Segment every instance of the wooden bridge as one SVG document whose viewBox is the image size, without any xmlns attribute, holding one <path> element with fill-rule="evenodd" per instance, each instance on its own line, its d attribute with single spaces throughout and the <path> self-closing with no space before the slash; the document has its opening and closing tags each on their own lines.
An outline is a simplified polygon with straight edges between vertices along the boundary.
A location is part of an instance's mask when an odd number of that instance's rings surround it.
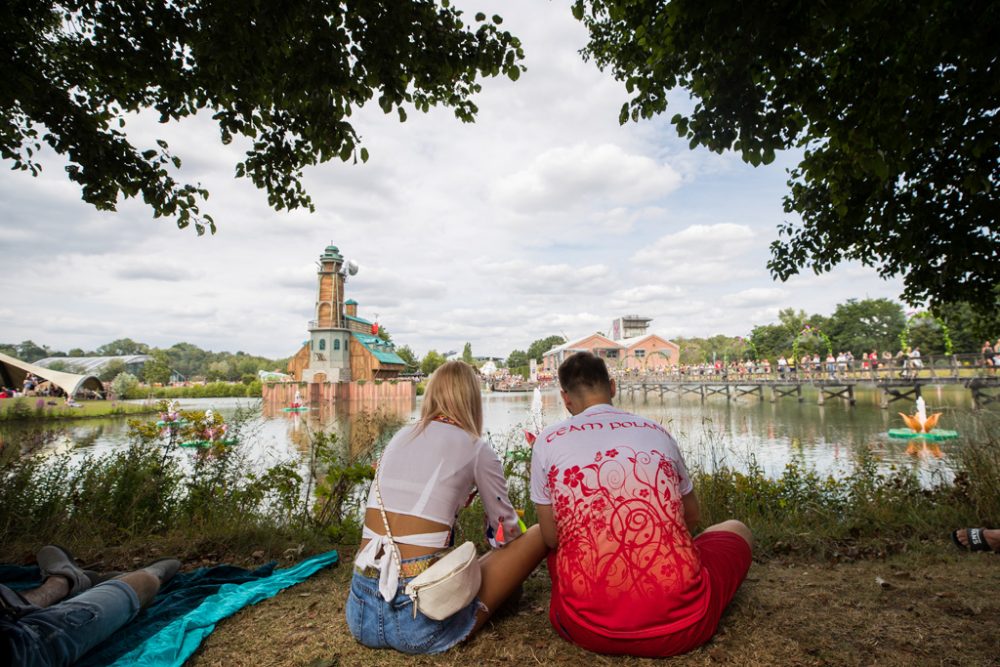
<svg viewBox="0 0 1000 667">
<path fill-rule="evenodd" d="M 800 372 L 793 368 L 784 372 L 760 373 L 735 373 L 729 368 L 711 369 L 705 374 L 682 374 L 678 372 L 640 374 L 621 372 L 614 373 L 620 395 L 636 399 L 639 395 L 647 403 L 651 394 L 663 400 L 668 394 L 699 396 L 703 401 L 713 396 L 724 396 L 728 400 L 749 397 L 775 402 L 782 398 L 793 397 L 802 403 L 804 387 L 816 388 L 819 404 L 838 398 L 855 405 L 855 388 L 859 386 L 875 387 L 880 393 L 880 406 L 885 409 L 896 400 L 915 400 L 921 396 L 923 388 L 930 385 L 962 385 L 970 390 L 974 405 L 977 409 L 993 403 L 1000 404 L 1000 376 L 991 369 L 974 366 L 979 355 L 951 355 L 947 357 L 925 357 L 919 367 L 909 365 L 888 367 L 882 366 L 876 370 L 837 370 L 832 373 L 813 369 Z"/>
</svg>

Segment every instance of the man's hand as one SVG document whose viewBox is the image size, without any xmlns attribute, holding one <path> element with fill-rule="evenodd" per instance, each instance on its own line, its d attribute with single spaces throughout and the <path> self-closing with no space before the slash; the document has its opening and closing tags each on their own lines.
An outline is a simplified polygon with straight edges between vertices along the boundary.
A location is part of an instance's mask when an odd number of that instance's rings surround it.
<svg viewBox="0 0 1000 667">
<path fill-rule="evenodd" d="M 554 550 L 558 548 L 558 532 L 551 505 L 542 505 L 536 504 L 536 512 L 538 519 L 538 523 L 541 529 L 543 540 L 547 547 Z"/>
</svg>

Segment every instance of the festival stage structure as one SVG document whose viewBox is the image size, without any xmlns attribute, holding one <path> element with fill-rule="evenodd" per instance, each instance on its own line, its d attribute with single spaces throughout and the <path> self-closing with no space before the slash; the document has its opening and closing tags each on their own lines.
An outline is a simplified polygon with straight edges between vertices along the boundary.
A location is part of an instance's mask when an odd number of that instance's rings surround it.
<svg viewBox="0 0 1000 667">
<path fill-rule="evenodd" d="M 832 378 L 826 372 L 798 373 L 794 371 L 746 374 L 742 376 L 730 372 L 725 367 L 719 374 L 683 375 L 676 372 L 637 375 L 627 372 L 615 373 L 619 394 L 632 400 L 639 397 L 646 403 L 652 395 L 663 401 L 670 393 L 678 396 L 695 395 L 705 400 L 713 396 L 721 396 L 733 400 L 748 396 L 772 402 L 789 397 L 804 401 L 803 388 L 815 388 L 819 405 L 838 398 L 855 405 L 855 389 L 859 386 L 875 387 L 880 393 L 880 406 L 886 410 L 895 400 L 919 400 L 925 387 L 937 385 L 960 385 L 969 389 L 976 409 L 1000 401 L 1000 375 L 992 374 L 989 369 L 974 366 L 979 355 L 948 355 L 940 358 L 928 355 L 920 369 L 883 368 L 873 371 L 867 369 L 837 373 Z"/>
</svg>

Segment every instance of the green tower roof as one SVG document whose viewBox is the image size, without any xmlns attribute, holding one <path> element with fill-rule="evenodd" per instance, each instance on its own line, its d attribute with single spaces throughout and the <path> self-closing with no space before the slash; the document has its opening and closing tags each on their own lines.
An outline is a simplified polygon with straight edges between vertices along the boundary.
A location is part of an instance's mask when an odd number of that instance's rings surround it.
<svg viewBox="0 0 1000 667">
<path fill-rule="evenodd" d="M 343 256 L 339 252 L 338 247 L 331 244 L 325 248 L 325 250 L 320 257 L 321 261 L 343 261 Z"/>
</svg>

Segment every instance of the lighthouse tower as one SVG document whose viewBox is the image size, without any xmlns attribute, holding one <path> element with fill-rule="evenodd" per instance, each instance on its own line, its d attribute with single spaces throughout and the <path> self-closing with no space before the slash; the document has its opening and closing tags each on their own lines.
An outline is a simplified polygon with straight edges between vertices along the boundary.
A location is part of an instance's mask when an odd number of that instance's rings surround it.
<svg viewBox="0 0 1000 667">
<path fill-rule="evenodd" d="M 314 320 L 309 323 L 310 342 L 309 365 L 303 371 L 302 380 L 306 382 L 330 382 L 351 381 L 348 343 L 350 335 L 344 314 L 344 259 L 335 245 L 328 245 L 320 257 L 318 264 L 318 286 Z"/>
</svg>

